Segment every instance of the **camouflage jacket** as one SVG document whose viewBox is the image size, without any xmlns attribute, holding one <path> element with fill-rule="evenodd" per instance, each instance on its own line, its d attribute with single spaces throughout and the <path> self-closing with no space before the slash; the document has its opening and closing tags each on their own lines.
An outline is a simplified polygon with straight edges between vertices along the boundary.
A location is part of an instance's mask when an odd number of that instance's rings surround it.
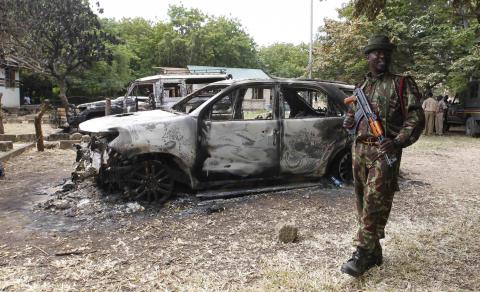
<svg viewBox="0 0 480 292">
<path fill-rule="evenodd" d="M 403 148 L 413 144 L 419 137 L 424 127 L 424 114 L 419 99 L 420 95 L 412 78 L 410 77 L 404 77 L 403 82 L 403 111 L 402 104 L 399 97 L 401 76 L 392 74 L 387 72 L 378 76 L 374 77 L 369 73 L 366 77 L 362 87 L 371 104 L 372 109 L 380 118 L 386 137 L 392 138 L 397 145 Z M 366 121 L 363 118 L 359 123 L 356 133 L 356 140 L 372 137 Z"/>
</svg>

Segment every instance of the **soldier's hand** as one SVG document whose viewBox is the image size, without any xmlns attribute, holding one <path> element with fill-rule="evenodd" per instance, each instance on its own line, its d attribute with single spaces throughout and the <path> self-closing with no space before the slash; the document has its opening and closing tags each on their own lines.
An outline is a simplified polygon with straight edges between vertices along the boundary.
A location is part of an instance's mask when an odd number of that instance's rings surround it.
<svg viewBox="0 0 480 292">
<path fill-rule="evenodd" d="M 393 140 L 389 138 L 385 138 L 380 144 L 380 151 L 384 153 L 393 153 L 396 148 L 396 146 Z"/>
<path fill-rule="evenodd" d="M 343 123 L 343 128 L 347 129 L 351 129 L 354 126 L 355 122 L 355 117 L 353 112 L 349 111 L 348 111 L 345 116 Z"/>
</svg>

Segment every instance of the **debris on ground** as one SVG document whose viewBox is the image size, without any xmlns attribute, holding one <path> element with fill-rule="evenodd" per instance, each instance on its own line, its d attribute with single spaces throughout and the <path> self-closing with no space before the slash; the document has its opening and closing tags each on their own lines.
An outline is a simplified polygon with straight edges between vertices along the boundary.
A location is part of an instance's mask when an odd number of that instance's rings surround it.
<svg viewBox="0 0 480 292">
<path fill-rule="evenodd" d="M 42 209 L 56 214 L 60 213 L 68 217 L 78 217 L 87 220 L 102 219 L 136 213 L 146 210 L 139 202 L 130 202 L 126 201 L 118 194 L 106 194 L 96 187 L 92 180 L 86 180 L 80 183 L 75 184 L 71 180 L 67 180 L 61 185 L 43 190 L 43 195 L 47 195 L 51 198 L 37 205 L 37 209 Z"/>
</svg>

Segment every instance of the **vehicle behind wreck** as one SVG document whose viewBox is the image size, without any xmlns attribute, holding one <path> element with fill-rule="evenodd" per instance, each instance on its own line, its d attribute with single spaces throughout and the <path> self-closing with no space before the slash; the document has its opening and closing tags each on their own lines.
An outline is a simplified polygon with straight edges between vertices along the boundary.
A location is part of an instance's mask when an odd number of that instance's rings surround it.
<svg viewBox="0 0 480 292">
<path fill-rule="evenodd" d="M 130 83 L 124 96 L 119 97 L 111 100 L 111 114 L 118 114 L 122 113 L 155 109 L 167 109 L 189 93 L 206 85 L 213 82 L 229 79 L 231 76 L 220 70 L 211 72 L 197 72 L 178 74 L 164 74 L 142 77 Z M 68 117 L 68 122 L 64 128 L 76 129 L 81 122 L 95 118 L 105 116 L 106 100 L 100 100 L 98 101 L 80 104 L 72 107 Z"/>
<path fill-rule="evenodd" d="M 345 94 L 334 84 L 324 82 L 276 79 L 263 80 L 223 81 L 214 83 L 194 92 L 178 102 L 171 109 L 129 113 L 100 118 L 80 124 L 80 130 L 93 136 L 88 146 L 79 150 L 79 158 L 86 168 L 93 169 L 100 185 L 110 189 L 118 189 L 132 199 L 165 201 L 172 195 L 178 185 L 185 185 L 194 190 L 222 187 L 238 183 L 256 183 L 275 180 L 291 180 L 295 178 L 318 178 L 328 173 L 344 180 L 351 179 L 350 142 L 347 134 L 342 128 L 343 114 L 346 109 L 343 101 Z"/>
</svg>

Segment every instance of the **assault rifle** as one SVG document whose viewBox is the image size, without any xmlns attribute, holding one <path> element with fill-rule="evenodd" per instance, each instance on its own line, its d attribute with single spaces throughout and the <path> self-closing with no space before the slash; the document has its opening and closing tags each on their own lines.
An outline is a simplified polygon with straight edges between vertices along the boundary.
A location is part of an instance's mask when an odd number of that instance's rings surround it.
<svg viewBox="0 0 480 292">
<path fill-rule="evenodd" d="M 379 143 L 383 142 L 385 138 L 380 120 L 377 116 L 372 110 L 366 96 L 361 88 L 356 88 L 353 93 L 353 96 L 349 97 L 344 100 L 344 103 L 348 105 L 357 100 L 357 105 L 358 105 L 362 113 L 363 118 L 365 118 L 372 134 L 377 139 Z M 397 159 L 394 157 L 390 158 L 386 152 L 384 155 L 387 163 L 391 168 Z"/>
</svg>

